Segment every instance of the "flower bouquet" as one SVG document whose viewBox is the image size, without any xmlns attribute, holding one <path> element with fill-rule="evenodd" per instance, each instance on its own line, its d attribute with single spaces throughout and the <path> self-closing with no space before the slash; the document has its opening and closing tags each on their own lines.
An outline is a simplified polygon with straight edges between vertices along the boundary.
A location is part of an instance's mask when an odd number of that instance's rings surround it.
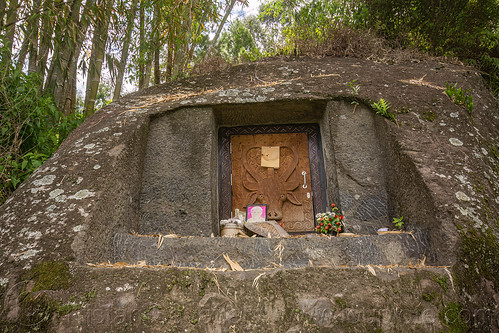
<svg viewBox="0 0 499 333">
<path fill-rule="evenodd" d="M 316 214 L 316 218 L 317 224 L 315 231 L 324 234 L 331 234 L 335 233 L 337 235 L 344 231 L 344 224 L 343 219 L 344 219 L 343 215 L 337 215 L 338 209 L 335 204 L 331 204 L 332 209 L 328 212 Z"/>
</svg>

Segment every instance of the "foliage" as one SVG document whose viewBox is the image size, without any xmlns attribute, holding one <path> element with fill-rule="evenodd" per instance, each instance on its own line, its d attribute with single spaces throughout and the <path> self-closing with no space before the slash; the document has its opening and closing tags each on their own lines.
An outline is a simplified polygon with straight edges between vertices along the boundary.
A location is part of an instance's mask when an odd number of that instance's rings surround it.
<svg viewBox="0 0 499 333">
<path fill-rule="evenodd" d="M 462 90 L 462 88 L 457 88 L 457 84 L 456 82 L 453 86 L 447 82 L 445 92 L 447 95 L 455 104 L 460 105 L 464 105 L 467 107 L 470 114 L 473 112 L 473 99 L 472 94 L 468 95 L 469 90 Z"/>
<path fill-rule="evenodd" d="M 454 333 L 461 333 L 468 332 L 468 326 L 464 317 L 462 316 L 463 310 L 462 306 L 459 303 L 453 302 L 445 305 L 441 311 L 439 315 L 441 322 L 448 328 L 449 332 Z"/>
<path fill-rule="evenodd" d="M 456 57 L 468 63 L 476 65 L 484 71 L 484 77 L 489 81 L 497 97 L 499 89 L 499 2 L 495 0 L 476 1 L 472 0 L 443 1 L 403 0 L 355 0 L 351 1 L 301 0 L 273 0 L 262 6 L 259 17 L 268 36 L 272 36 L 275 45 L 273 50 L 264 49 L 261 53 L 348 56 L 371 58 L 378 57 L 378 53 L 388 46 L 406 49 L 415 49 L 431 55 L 451 57 Z M 376 41 L 376 37 L 382 37 L 388 44 Z M 381 56 L 385 61 L 387 56 Z"/>
<path fill-rule="evenodd" d="M 360 85 L 358 84 L 356 79 L 355 79 L 347 83 L 347 84 L 350 88 L 353 95 L 357 96 L 359 92 L 360 88 Z"/>
<path fill-rule="evenodd" d="M 370 14 L 363 17 L 362 25 L 389 40 L 395 42 L 403 47 L 414 47 L 422 51 L 433 55 L 455 57 L 477 65 L 487 72 L 485 76 L 497 92 L 499 85 L 499 22 L 499 2 L 495 0 L 483 0 L 479 1 L 469 0 L 446 1 L 400 0 L 357 0 L 358 5 L 357 12 L 366 11 Z"/>
<path fill-rule="evenodd" d="M 71 278 L 71 275 L 69 271 L 69 267 L 67 263 L 60 261 L 41 261 L 32 269 L 28 272 L 26 277 L 29 279 L 35 280 L 35 283 L 33 287 L 32 292 L 43 290 L 52 290 L 67 289 Z"/>
<path fill-rule="evenodd" d="M 393 218 L 393 219 L 392 223 L 400 230 L 401 230 L 404 224 L 403 217 L 403 216 L 399 218 Z"/>
<path fill-rule="evenodd" d="M 95 111 L 96 111 L 102 108 L 111 103 L 111 88 L 108 84 L 104 83 L 100 83 L 99 85 L 95 103 Z"/>
<path fill-rule="evenodd" d="M 337 215 L 338 209 L 335 204 L 331 204 L 332 209 L 328 212 L 322 213 L 318 213 L 316 216 L 317 225 L 315 231 L 323 234 L 340 233 L 344 231 L 344 224 L 343 219 L 344 219 L 343 215 Z"/>
<path fill-rule="evenodd" d="M 374 102 L 372 105 L 373 109 L 377 112 L 375 113 L 378 114 L 396 123 L 395 116 L 394 114 L 388 111 L 391 106 L 389 102 L 386 101 L 382 98 L 380 98 L 379 102 Z"/>
<path fill-rule="evenodd" d="M 237 19 L 232 22 L 228 30 L 222 33 L 218 47 L 220 53 L 224 58 L 234 62 L 239 62 L 243 60 L 253 61 L 263 56 L 262 55 L 257 45 L 255 38 L 260 32 L 261 27 L 253 16 L 242 20 Z"/>
<path fill-rule="evenodd" d="M 10 63 L 5 63 L 2 58 L 0 69 L 0 184 L 0 203 L 6 200 L 7 196 L 32 172 L 44 162 L 57 148 L 72 130 L 80 124 L 82 120 L 81 116 L 74 114 L 68 117 L 64 116 L 55 106 L 52 97 L 41 92 L 41 81 L 38 75 L 34 73 L 27 75 Z"/>
</svg>

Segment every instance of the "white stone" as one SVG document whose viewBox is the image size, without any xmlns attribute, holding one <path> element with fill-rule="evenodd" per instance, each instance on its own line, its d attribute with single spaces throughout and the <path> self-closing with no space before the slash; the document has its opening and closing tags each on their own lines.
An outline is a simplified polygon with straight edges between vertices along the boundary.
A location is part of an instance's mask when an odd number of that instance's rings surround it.
<svg viewBox="0 0 499 333">
<path fill-rule="evenodd" d="M 96 145 L 92 143 L 93 144 L 88 144 L 83 147 L 86 149 L 93 149 Z"/>
<path fill-rule="evenodd" d="M 26 237 L 29 239 L 34 238 L 36 240 L 38 240 L 42 235 L 43 234 L 39 231 L 30 232 L 32 231 L 26 233 Z"/>
<path fill-rule="evenodd" d="M 73 199 L 80 200 L 88 197 L 92 197 L 96 194 L 95 193 L 90 191 L 86 189 L 78 191 L 75 195 L 68 197 L 71 199 Z"/>
<path fill-rule="evenodd" d="M 28 259 L 36 255 L 41 250 L 32 249 L 28 249 L 30 250 L 25 251 L 18 255 L 17 254 L 17 259 L 22 260 Z"/>
<path fill-rule="evenodd" d="M 96 165 L 94 165 L 93 169 L 97 170 L 101 168 L 102 167 L 98 164 Z"/>
<path fill-rule="evenodd" d="M 83 225 L 80 225 L 73 227 L 73 231 L 76 232 L 78 232 L 84 230 L 84 226 Z"/>
<path fill-rule="evenodd" d="M 40 186 L 49 185 L 53 183 L 56 178 L 56 176 L 54 175 L 47 175 L 42 178 L 34 181 L 33 184 L 35 186 Z"/>
<path fill-rule="evenodd" d="M 89 213 L 85 212 L 85 210 L 81 207 L 79 207 L 78 210 L 81 216 L 82 215 L 84 217 L 88 217 L 89 215 Z"/>
<path fill-rule="evenodd" d="M 470 201 L 470 198 L 464 193 L 460 191 L 459 191 L 455 193 L 455 195 L 458 200 L 465 201 Z"/>
<path fill-rule="evenodd" d="M 9 281 L 9 279 L 7 278 L 0 278 L 0 287 L 4 287 L 7 286 L 7 285 Z"/>
<path fill-rule="evenodd" d="M 450 117 L 454 118 L 458 118 L 459 117 L 458 113 L 450 113 Z"/>
<path fill-rule="evenodd" d="M 457 146 L 463 146 L 463 142 L 456 138 L 450 138 L 449 141 L 452 145 Z"/>
<path fill-rule="evenodd" d="M 50 199 L 53 199 L 57 197 L 61 194 L 64 193 L 64 190 L 60 189 L 56 189 L 52 191 L 49 194 Z"/>
<path fill-rule="evenodd" d="M 57 202 L 65 202 L 67 198 L 67 196 L 65 195 L 60 195 L 56 197 L 55 200 Z"/>
<path fill-rule="evenodd" d="M 109 127 L 105 127 L 101 129 L 93 133 L 100 133 L 104 132 L 109 131 Z"/>
</svg>

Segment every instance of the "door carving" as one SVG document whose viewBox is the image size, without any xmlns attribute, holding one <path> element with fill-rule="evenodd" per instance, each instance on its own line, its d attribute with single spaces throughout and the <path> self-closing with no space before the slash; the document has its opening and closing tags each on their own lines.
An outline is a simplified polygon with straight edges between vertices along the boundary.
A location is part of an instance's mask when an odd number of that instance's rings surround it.
<svg viewBox="0 0 499 333">
<path fill-rule="evenodd" d="M 308 137 L 306 133 L 284 133 L 276 134 L 231 135 L 232 200 L 232 212 L 236 209 L 245 210 L 247 205 L 257 203 L 267 204 L 267 219 L 279 221 L 288 232 L 299 232 L 312 231 L 314 227 L 313 200 L 313 193 L 311 187 Z M 278 147 L 278 165 L 271 164 L 275 167 L 262 167 L 262 147 Z"/>
</svg>

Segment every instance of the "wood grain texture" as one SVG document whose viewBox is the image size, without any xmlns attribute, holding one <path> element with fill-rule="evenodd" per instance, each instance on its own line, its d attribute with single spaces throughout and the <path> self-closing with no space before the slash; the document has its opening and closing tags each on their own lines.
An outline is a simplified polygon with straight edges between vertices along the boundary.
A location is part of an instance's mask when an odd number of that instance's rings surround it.
<svg viewBox="0 0 499 333">
<path fill-rule="evenodd" d="M 299 232 L 312 231 L 314 226 L 313 197 L 310 185 L 310 168 L 307 133 L 285 133 L 278 134 L 232 135 L 231 140 L 232 152 L 231 156 L 232 178 L 232 210 L 238 209 L 243 210 L 249 204 L 260 203 L 268 205 L 267 218 L 278 221 L 283 224 L 284 229 L 289 232 Z M 278 169 L 263 167 L 261 165 L 262 146 L 279 146 L 279 158 L 280 164 Z M 303 170 L 306 174 L 307 188 L 303 188 L 304 181 Z"/>
</svg>

